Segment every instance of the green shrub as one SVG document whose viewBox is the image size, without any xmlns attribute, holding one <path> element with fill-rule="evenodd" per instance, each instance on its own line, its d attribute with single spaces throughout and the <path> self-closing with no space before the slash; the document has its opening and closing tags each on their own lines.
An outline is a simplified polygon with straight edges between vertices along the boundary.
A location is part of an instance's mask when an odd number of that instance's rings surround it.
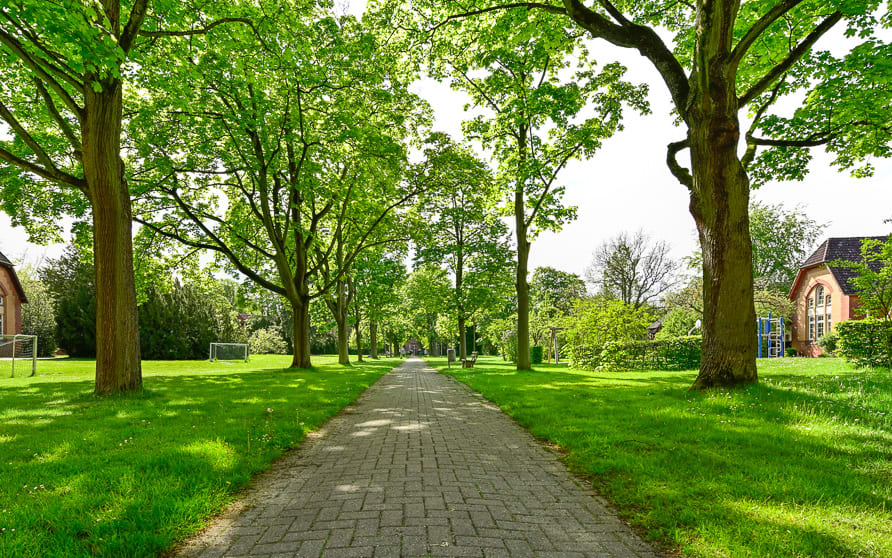
<svg viewBox="0 0 892 558">
<path fill-rule="evenodd" d="M 817 343 L 820 348 L 827 354 L 832 355 L 836 353 L 838 346 L 838 342 L 839 338 L 837 334 L 834 333 L 830 333 L 823 336 L 819 339 Z"/>
<path fill-rule="evenodd" d="M 590 370 L 684 370 L 700 367 L 702 336 L 685 336 L 659 340 L 620 342 L 609 342 L 597 347 L 588 347 L 572 346 L 569 350 L 569 356 L 573 367 Z"/>
<path fill-rule="evenodd" d="M 281 328 L 277 326 L 270 326 L 270 327 L 253 332 L 248 341 L 250 354 L 287 354 L 288 348 Z"/>
<path fill-rule="evenodd" d="M 835 325 L 835 329 L 838 336 L 838 354 L 858 366 L 872 366 L 892 368 L 892 321 L 871 319 L 842 322 Z"/>
<path fill-rule="evenodd" d="M 785 349 L 785 356 L 788 357 L 794 357 L 798 356 L 798 350 L 793 347 L 789 347 Z"/>
<path fill-rule="evenodd" d="M 530 346 L 530 359 L 532 364 L 541 364 L 543 360 L 543 346 Z"/>
</svg>

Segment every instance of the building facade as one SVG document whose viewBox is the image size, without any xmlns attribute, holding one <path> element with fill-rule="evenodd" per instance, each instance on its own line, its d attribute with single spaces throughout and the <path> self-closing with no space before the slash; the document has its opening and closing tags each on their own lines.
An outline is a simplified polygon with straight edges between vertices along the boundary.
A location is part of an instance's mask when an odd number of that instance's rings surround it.
<svg viewBox="0 0 892 558">
<path fill-rule="evenodd" d="M 22 304 L 27 303 L 27 298 L 17 276 L 13 264 L 0 252 L 0 335 L 12 335 L 21 333 L 22 321 Z"/>
<path fill-rule="evenodd" d="M 818 356 L 823 352 L 817 343 L 820 338 L 832 332 L 834 325 L 842 321 L 862 318 L 859 298 L 850 280 L 855 275 L 849 268 L 832 264 L 839 261 L 861 261 L 861 242 L 868 238 L 883 240 L 887 237 L 847 237 L 826 239 L 802 265 L 792 286 L 789 297 L 795 304 L 791 327 L 792 345 L 802 356 Z"/>
</svg>

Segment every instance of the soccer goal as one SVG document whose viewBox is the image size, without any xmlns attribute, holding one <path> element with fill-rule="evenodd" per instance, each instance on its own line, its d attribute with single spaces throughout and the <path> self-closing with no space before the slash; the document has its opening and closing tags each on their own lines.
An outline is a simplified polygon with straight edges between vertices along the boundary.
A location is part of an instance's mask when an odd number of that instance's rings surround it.
<svg viewBox="0 0 892 558">
<path fill-rule="evenodd" d="M 4 375 L 8 371 L 9 377 L 15 377 L 17 369 L 20 375 L 34 376 L 36 372 L 36 360 L 37 336 L 31 335 L 0 335 L 0 374 Z"/>
<path fill-rule="evenodd" d="M 242 360 L 247 363 L 249 352 L 248 345 L 240 343 L 210 343 L 210 361 Z"/>
</svg>

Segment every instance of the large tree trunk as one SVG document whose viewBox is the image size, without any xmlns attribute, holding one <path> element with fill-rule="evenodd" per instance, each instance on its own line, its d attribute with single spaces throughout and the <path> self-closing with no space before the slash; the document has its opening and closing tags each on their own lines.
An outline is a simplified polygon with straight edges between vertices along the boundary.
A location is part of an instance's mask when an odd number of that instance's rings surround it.
<svg viewBox="0 0 892 558">
<path fill-rule="evenodd" d="M 292 302 L 293 320 L 293 358 L 291 368 L 301 368 L 305 369 L 311 367 L 310 341 L 310 322 L 309 309 L 310 303 L 309 298 L 303 301 L 299 299 Z"/>
<path fill-rule="evenodd" d="M 370 319 L 369 326 L 370 332 L 370 358 L 374 359 L 378 359 L 377 332 L 378 326 L 375 320 Z"/>
<path fill-rule="evenodd" d="M 516 370 L 531 370 L 529 330 L 529 284 L 527 279 L 530 244 L 526 237 L 526 230 L 524 226 L 523 197 L 522 193 L 516 193 L 515 205 L 517 228 L 517 250 L 516 289 L 518 310 L 517 321 L 517 353 Z"/>
<path fill-rule="evenodd" d="M 132 253 L 131 204 L 120 154 L 120 143 L 122 112 L 122 86 L 118 83 L 112 86 L 105 84 L 101 92 L 96 92 L 90 87 L 85 88 L 84 117 L 82 131 L 83 165 L 93 217 L 95 280 L 97 308 L 95 394 L 107 394 L 141 389 L 142 383 L 138 323 Z"/>
<path fill-rule="evenodd" d="M 700 68 L 691 80 L 695 86 L 688 118 L 693 181 L 690 208 L 697 225 L 703 256 L 704 277 L 703 347 L 700 372 L 692 388 L 725 387 L 756 382 L 756 324 L 753 298 L 752 253 L 748 219 L 749 197 L 749 182 L 737 152 L 740 133 L 737 100 L 734 84 L 734 69 L 729 67 L 730 30 L 718 20 L 733 17 L 716 6 L 713 11 L 702 15 L 714 20 L 711 34 L 698 35 L 696 50 Z"/>
</svg>

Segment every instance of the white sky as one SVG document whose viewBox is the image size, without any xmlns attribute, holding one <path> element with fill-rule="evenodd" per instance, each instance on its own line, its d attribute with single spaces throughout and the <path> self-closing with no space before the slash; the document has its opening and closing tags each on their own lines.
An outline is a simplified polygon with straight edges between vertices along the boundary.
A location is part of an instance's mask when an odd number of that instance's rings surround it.
<svg viewBox="0 0 892 558">
<path fill-rule="evenodd" d="M 665 162 L 666 144 L 682 138 L 682 130 L 672 125 L 669 96 L 657 73 L 646 60 L 630 50 L 611 47 L 599 40 L 592 52 L 603 63 L 618 60 L 629 67 L 628 80 L 651 83 L 650 101 L 653 113 L 645 117 L 629 114 L 625 121 L 625 130 L 613 138 L 591 160 L 571 162 L 559 179 L 567 188 L 565 203 L 578 206 L 578 219 L 558 233 L 543 233 L 531 246 L 530 267 L 550 266 L 582 275 L 589 262 L 591 253 L 601 242 L 623 230 L 641 229 L 670 244 L 676 257 L 690 256 L 696 246 L 694 223 L 689 213 L 687 192 L 668 171 Z M 868 179 L 855 179 L 829 166 L 830 158 L 817 150 L 809 174 L 803 182 L 770 183 L 753 192 L 754 199 L 769 203 L 782 203 L 789 208 L 800 204 L 812 218 L 821 223 L 829 223 L 824 236 L 859 236 L 888 234 L 892 226 L 882 222 L 892 217 L 892 160 L 875 160 L 876 175 Z M 447 86 L 426 79 L 416 85 L 415 92 L 426 99 L 435 110 L 436 128 L 459 138 L 465 97 Z M 23 230 L 12 227 L 7 215 L 0 213 L 0 250 L 11 258 L 35 261 L 43 257 L 56 257 L 64 249 L 62 245 L 43 247 L 30 244 Z M 365 1 L 353 0 L 351 12 L 359 11 Z"/>
</svg>

